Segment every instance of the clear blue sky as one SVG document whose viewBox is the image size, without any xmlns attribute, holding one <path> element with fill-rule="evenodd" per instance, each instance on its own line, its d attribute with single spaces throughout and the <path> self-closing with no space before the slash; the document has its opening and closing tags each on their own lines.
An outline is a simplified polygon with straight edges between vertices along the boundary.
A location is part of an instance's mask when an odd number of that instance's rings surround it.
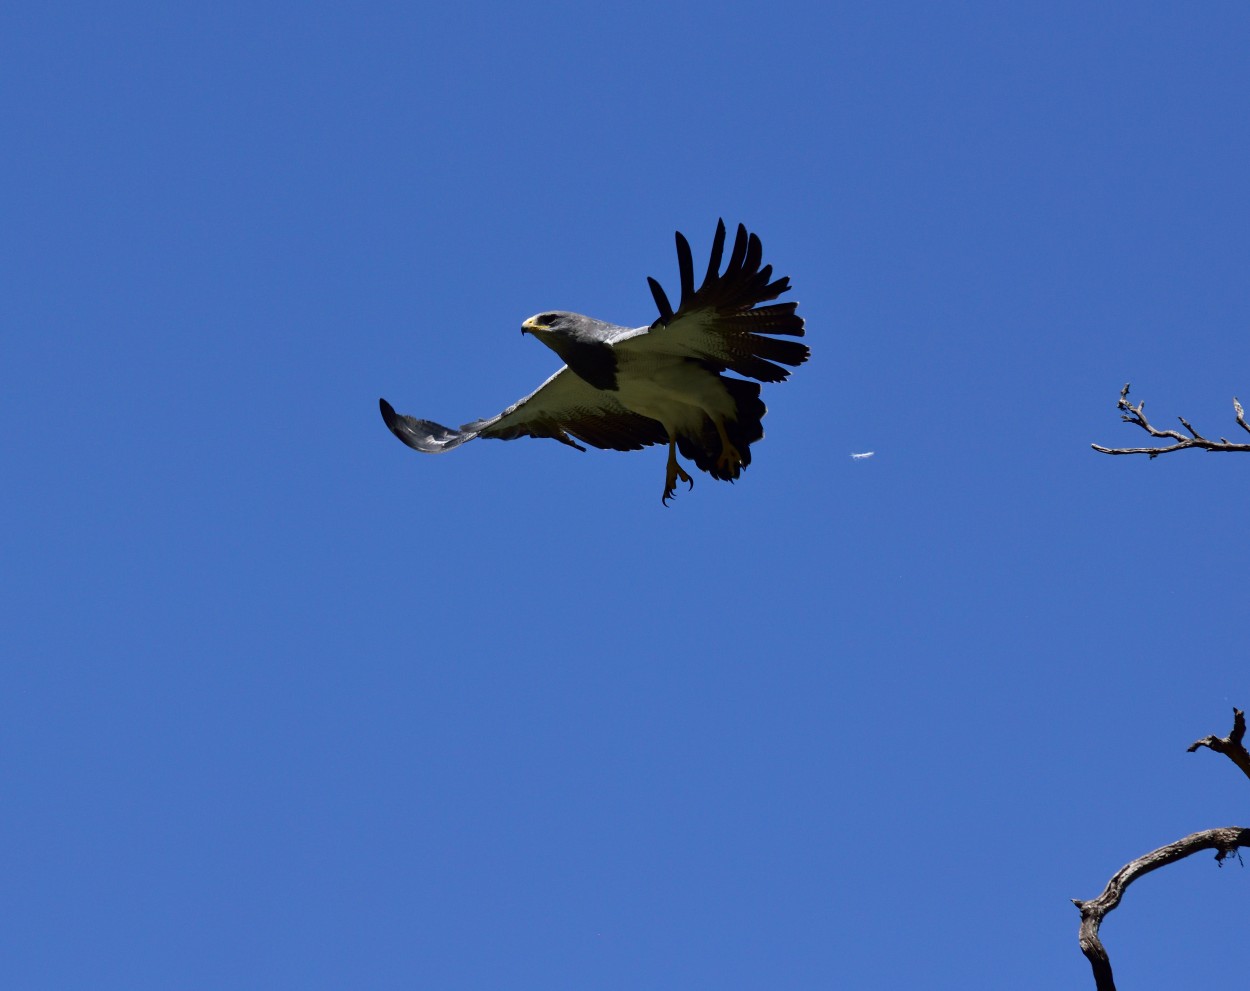
<svg viewBox="0 0 1250 991">
<path fill-rule="evenodd" d="M 1250 399 L 1250 10 L 1243 4 L 640 4 L 17 4 L 0 14 L 0 325 L 4 680 L 0 701 L 0 975 L 6 988 L 716 989 L 1092 987 L 1069 898 L 1094 896 L 1122 862 L 1195 829 L 1250 822 L 1245 783 L 1225 759 L 1183 750 L 1250 703 L 1245 527 L 1250 458 L 1188 452 L 1152 461 L 1094 455 L 1089 443 L 1138 444 L 1113 407 L 1125 380 L 1161 423 L 1180 413 L 1208 434 L 1236 436 L 1230 398 Z M 766 438 L 737 486 L 704 477 L 662 509 L 663 451 L 581 454 L 549 441 L 477 442 L 438 459 L 406 451 L 381 424 L 376 399 L 450 424 L 496 413 L 558 365 L 518 324 L 552 307 L 636 326 L 655 317 L 645 276 L 675 285 L 674 229 L 689 235 L 700 265 L 719 216 L 759 232 L 769 261 L 793 280 L 814 356 L 788 383 L 767 388 Z M 1142 881 L 1103 929 L 1123 987 L 1237 987 L 1250 968 L 1243 931 L 1250 873 L 1201 858 Z"/>
</svg>

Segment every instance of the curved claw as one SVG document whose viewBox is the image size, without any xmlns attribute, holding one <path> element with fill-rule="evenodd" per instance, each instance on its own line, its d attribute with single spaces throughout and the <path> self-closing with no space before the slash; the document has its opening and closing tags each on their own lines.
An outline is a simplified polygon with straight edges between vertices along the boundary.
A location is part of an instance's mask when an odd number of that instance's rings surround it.
<svg viewBox="0 0 1250 991">
<path fill-rule="evenodd" d="M 687 482 L 689 491 L 693 489 L 693 477 L 681 467 L 676 458 L 676 441 L 670 441 L 669 448 L 669 455 L 666 467 L 666 479 L 664 493 L 662 497 L 662 503 L 666 506 L 669 499 L 674 497 L 678 479 Z"/>
<path fill-rule="evenodd" d="M 728 476 L 728 480 L 733 481 L 741 471 L 743 460 L 739 451 L 725 437 L 722 452 L 716 462 L 717 468 Z"/>
<path fill-rule="evenodd" d="M 668 500 L 676 497 L 675 486 L 672 488 L 667 488 L 662 496 L 662 503 L 667 506 Z M 688 491 L 693 490 L 693 480 L 689 478 L 686 479 L 688 486 Z"/>
</svg>

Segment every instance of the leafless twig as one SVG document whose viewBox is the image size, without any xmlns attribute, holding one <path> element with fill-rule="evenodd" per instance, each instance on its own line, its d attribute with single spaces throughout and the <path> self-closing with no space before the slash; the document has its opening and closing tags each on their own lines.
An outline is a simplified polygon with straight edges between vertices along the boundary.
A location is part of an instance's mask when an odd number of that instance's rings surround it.
<svg viewBox="0 0 1250 991">
<path fill-rule="evenodd" d="M 1129 863 L 1114 874 L 1103 891 L 1097 898 L 1088 901 L 1072 900 L 1082 915 L 1079 940 L 1083 953 L 1090 961 L 1098 991 L 1116 991 L 1108 956 L 1097 932 L 1104 916 L 1118 905 L 1125 890 L 1134 880 L 1150 872 L 1203 850 L 1215 849 L 1217 862 L 1221 862 L 1240 847 L 1250 847 L 1250 829 L 1241 827 L 1227 827 L 1194 833 L 1166 846 L 1157 849 Z"/>
<path fill-rule="evenodd" d="M 1117 405 L 1123 421 L 1137 425 L 1153 437 L 1174 440 L 1174 444 L 1158 447 L 1110 448 L 1095 444 L 1090 445 L 1097 452 L 1114 455 L 1145 454 L 1152 458 L 1164 453 L 1191 448 L 1222 452 L 1229 451 L 1250 452 L 1250 444 L 1233 443 L 1222 437 L 1218 441 L 1203 437 L 1182 417 L 1177 417 L 1190 436 L 1186 436 L 1177 430 L 1160 430 L 1149 423 L 1144 414 L 1144 400 L 1133 406 L 1128 399 L 1130 385 L 1126 384 L 1122 389 Z M 1245 419 L 1243 407 L 1235 396 L 1233 404 L 1237 424 L 1250 433 L 1250 426 Z"/>
</svg>

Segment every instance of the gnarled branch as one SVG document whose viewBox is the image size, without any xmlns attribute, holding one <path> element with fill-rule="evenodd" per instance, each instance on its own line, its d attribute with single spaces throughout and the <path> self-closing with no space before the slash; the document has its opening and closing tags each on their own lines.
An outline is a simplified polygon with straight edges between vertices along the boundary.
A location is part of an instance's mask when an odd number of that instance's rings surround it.
<svg viewBox="0 0 1250 991">
<path fill-rule="evenodd" d="M 1242 444 L 1231 442 L 1222 437 L 1216 441 L 1200 435 L 1183 417 L 1177 417 L 1190 436 L 1186 436 L 1177 430 L 1161 430 L 1150 424 L 1144 414 L 1144 400 L 1133 406 L 1128 399 L 1130 385 L 1126 383 L 1121 392 L 1117 405 L 1122 414 L 1122 421 L 1135 424 L 1143 429 L 1152 437 L 1171 440 L 1176 442 L 1167 446 L 1128 448 L 1110 448 L 1095 444 L 1090 445 L 1095 451 L 1111 455 L 1144 454 L 1152 458 L 1164 453 L 1191 448 L 1223 452 L 1233 451 L 1250 453 L 1250 443 Z M 1250 433 L 1250 426 L 1245 419 L 1243 407 L 1235 396 L 1233 402 L 1236 421 L 1240 427 Z"/>
<path fill-rule="evenodd" d="M 1221 862 L 1240 847 L 1250 847 L 1250 827 L 1224 827 L 1195 833 L 1137 858 L 1116 872 L 1098 897 L 1088 901 L 1072 900 L 1081 913 L 1079 941 L 1082 951 L 1090 962 L 1098 991 L 1116 991 L 1108 956 L 1097 933 L 1103 917 L 1118 905 L 1125 890 L 1134 880 L 1150 872 L 1203 850 L 1215 849 L 1217 862 Z"/>
<path fill-rule="evenodd" d="M 1145 874 L 1205 849 L 1216 849 L 1216 861 L 1221 862 L 1242 847 L 1250 847 L 1250 827 L 1224 827 L 1191 834 L 1134 860 L 1115 873 L 1099 897 L 1088 901 L 1072 900 L 1081 913 L 1079 943 L 1093 970 L 1097 991 L 1116 991 L 1108 955 L 1097 933 L 1103 917 L 1117 906 L 1129 884 Z M 1212 735 L 1196 741 L 1187 748 L 1187 752 L 1194 752 L 1202 746 L 1225 755 L 1250 777 L 1250 756 L 1243 743 L 1247 727 L 1244 712 L 1234 707 L 1234 726 L 1228 737 L 1219 738 Z M 1242 410 L 1238 404 L 1239 421 Z"/>
<path fill-rule="evenodd" d="M 1201 747 L 1207 747 L 1218 753 L 1225 755 L 1250 778 L 1250 754 L 1242 743 L 1246 732 L 1246 722 L 1244 712 L 1234 707 L 1234 726 L 1228 737 L 1219 738 L 1212 735 L 1196 741 L 1187 748 L 1187 752 L 1194 752 Z"/>
</svg>

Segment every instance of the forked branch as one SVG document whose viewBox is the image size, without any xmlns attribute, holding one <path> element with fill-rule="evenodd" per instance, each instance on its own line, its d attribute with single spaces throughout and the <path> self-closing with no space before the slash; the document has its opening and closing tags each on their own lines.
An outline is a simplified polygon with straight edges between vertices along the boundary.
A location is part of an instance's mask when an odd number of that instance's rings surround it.
<svg viewBox="0 0 1250 991">
<path fill-rule="evenodd" d="M 1137 425 L 1152 437 L 1174 441 L 1171 445 L 1151 447 L 1123 448 L 1110 448 L 1095 444 L 1090 445 L 1097 452 L 1113 455 L 1144 454 L 1152 458 L 1164 453 L 1191 448 L 1224 452 L 1232 451 L 1250 452 L 1250 443 L 1233 443 L 1222 437 L 1216 441 L 1200 435 L 1183 417 L 1177 417 L 1189 436 L 1175 430 L 1161 430 L 1152 425 L 1144 415 L 1144 400 L 1135 405 L 1130 403 L 1128 397 L 1130 385 L 1126 383 L 1121 392 L 1117 405 L 1123 421 Z M 1245 419 L 1243 407 L 1235 396 L 1233 404 L 1237 424 L 1250 434 L 1250 426 Z"/>
<path fill-rule="evenodd" d="M 1098 897 L 1088 901 L 1072 900 L 1081 913 L 1079 943 L 1093 970 L 1097 991 L 1116 991 L 1108 955 L 1099 937 L 1099 928 L 1104 916 L 1118 905 L 1128 885 L 1143 875 L 1203 850 L 1215 849 L 1218 864 L 1242 847 L 1250 847 L 1250 828 L 1233 826 L 1197 832 L 1136 859 L 1116 872 Z M 1246 774 L 1250 777 L 1250 755 L 1243 744 L 1246 728 L 1244 711 L 1234 708 L 1234 727 L 1227 738 L 1208 736 L 1190 745 L 1187 752 L 1194 752 L 1202 746 L 1224 754 Z"/>
</svg>

